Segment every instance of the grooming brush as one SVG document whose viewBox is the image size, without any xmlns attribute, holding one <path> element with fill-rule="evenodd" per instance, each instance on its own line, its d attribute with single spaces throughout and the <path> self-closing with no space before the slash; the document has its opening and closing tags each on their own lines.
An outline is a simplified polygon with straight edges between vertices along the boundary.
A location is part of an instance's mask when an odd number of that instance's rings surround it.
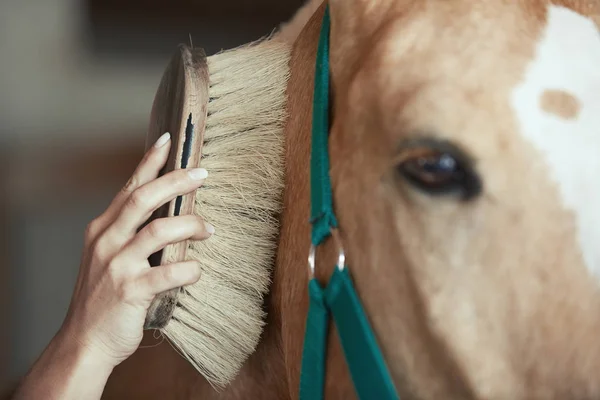
<svg viewBox="0 0 600 400">
<path fill-rule="evenodd" d="M 290 45 L 280 40 L 265 39 L 207 57 L 202 49 L 180 45 L 163 74 L 152 108 L 146 145 L 148 149 L 163 132 L 171 132 L 172 141 L 169 159 L 161 174 L 180 168 L 205 167 L 210 173 L 203 186 L 191 194 L 180 196 L 156 211 L 151 218 L 191 214 L 198 215 L 216 227 L 216 233 L 203 242 L 191 240 L 169 245 L 149 258 L 152 266 L 193 259 L 200 262 L 202 270 L 201 278 L 197 283 L 160 294 L 152 303 L 145 322 L 145 329 L 158 329 L 191 364 L 215 387 L 222 387 L 232 380 L 258 344 L 264 324 L 263 298 L 268 291 L 277 245 L 284 178 L 283 174 L 284 124 L 286 116 L 286 88 L 289 75 Z"/>
</svg>

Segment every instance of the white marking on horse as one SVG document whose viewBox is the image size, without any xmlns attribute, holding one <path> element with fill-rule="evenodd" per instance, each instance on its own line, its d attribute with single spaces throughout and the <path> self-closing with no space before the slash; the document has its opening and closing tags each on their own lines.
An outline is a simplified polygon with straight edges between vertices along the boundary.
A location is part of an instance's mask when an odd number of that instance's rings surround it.
<svg viewBox="0 0 600 400">
<path fill-rule="evenodd" d="M 578 240 L 586 266 L 593 275 L 600 279 L 600 36 L 595 22 L 567 8 L 556 6 L 549 6 L 547 25 L 537 46 L 534 60 L 529 65 L 523 80 L 513 91 L 512 103 L 519 121 L 522 135 L 544 154 L 551 175 L 558 187 L 565 207 L 571 210 L 576 216 Z M 545 111 L 540 106 L 540 96 L 548 90 L 565 91 L 579 100 L 580 108 L 575 118 L 567 119 Z"/>
</svg>

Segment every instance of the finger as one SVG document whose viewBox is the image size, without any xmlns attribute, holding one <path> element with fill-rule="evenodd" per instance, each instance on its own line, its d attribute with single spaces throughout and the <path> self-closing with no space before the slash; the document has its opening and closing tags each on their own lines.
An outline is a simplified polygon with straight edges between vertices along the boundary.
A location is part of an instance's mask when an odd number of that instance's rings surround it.
<svg viewBox="0 0 600 400">
<path fill-rule="evenodd" d="M 136 169 L 133 175 L 133 179 L 137 186 L 141 186 L 157 178 L 161 170 L 164 166 L 169 156 L 169 151 L 172 143 L 170 133 L 167 132 L 157 139 L 157 140 L 150 150 L 147 151 L 144 157 Z"/>
<path fill-rule="evenodd" d="M 208 239 L 214 232 L 214 227 L 204 222 L 200 217 L 191 215 L 173 217 L 156 219 L 146 226 L 135 236 L 133 240 L 126 245 L 121 254 L 125 259 L 136 260 L 142 258 L 146 259 L 154 253 L 162 249 L 169 244 L 176 243 L 189 239 L 200 240 Z"/>
<path fill-rule="evenodd" d="M 115 217 L 122 207 L 123 204 L 135 189 L 151 181 L 157 177 L 168 160 L 171 143 L 171 135 L 167 132 L 161 136 L 149 150 L 145 154 L 128 181 L 112 201 L 107 209 L 98 219 L 103 220 L 107 226 Z"/>
<path fill-rule="evenodd" d="M 138 282 L 141 289 L 152 296 L 168 290 L 192 284 L 198 281 L 201 275 L 201 268 L 199 263 L 195 261 L 185 261 L 177 263 L 163 265 L 145 270 L 141 275 Z"/>
<path fill-rule="evenodd" d="M 177 196 L 189 193 L 201 186 L 208 174 L 205 169 L 200 168 L 196 169 L 178 169 L 162 176 L 136 189 L 128 198 L 121 209 L 113 224 L 108 230 L 114 230 L 116 233 L 130 235 L 135 233 L 139 227 L 144 224 L 155 210 L 164 204 L 172 200 Z"/>
</svg>

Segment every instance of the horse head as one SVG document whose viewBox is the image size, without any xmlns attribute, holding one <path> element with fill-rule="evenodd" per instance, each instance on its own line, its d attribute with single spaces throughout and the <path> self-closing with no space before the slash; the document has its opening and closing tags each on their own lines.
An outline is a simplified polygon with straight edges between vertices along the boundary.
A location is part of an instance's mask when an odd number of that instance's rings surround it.
<svg viewBox="0 0 600 400">
<path fill-rule="evenodd" d="M 359 294 L 400 392 L 420 398 L 524 399 L 529 398 L 599 398 L 600 339 L 600 181 L 600 58 L 599 1 L 502 1 L 330 0 L 331 34 L 332 123 L 330 137 L 331 173 L 335 205 L 348 262 Z"/>
</svg>

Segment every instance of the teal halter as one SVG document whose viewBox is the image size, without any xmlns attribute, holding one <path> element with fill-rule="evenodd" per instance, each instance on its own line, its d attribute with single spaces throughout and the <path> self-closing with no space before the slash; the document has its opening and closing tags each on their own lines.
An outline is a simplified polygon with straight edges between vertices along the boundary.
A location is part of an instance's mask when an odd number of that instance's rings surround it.
<svg viewBox="0 0 600 400">
<path fill-rule="evenodd" d="M 315 255 L 316 247 L 331 235 L 336 239 L 337 222 L 333 209 L 333 200 L 329 172 L 328 137 L 329 131 L 329 9 L 327 6 L 324 16 L 317 51 L 313 108 L 311 156 L 311 206 L 312 242 L 309 261 L 311 275 L 308 287 L 310 300 L 306 323 L 300 385 L 300 400 L 322 400 L 324 395 L 326 349 L 330 312 L 335 322 L 341 344 L 357 395 L 362 400 L 368 399 L 385 400 L 399 399 L 380 350 L 352 282 L 341 245 L 337 264 L 327 286 L 324 289 L 314 277 Z"/>
</svg>

